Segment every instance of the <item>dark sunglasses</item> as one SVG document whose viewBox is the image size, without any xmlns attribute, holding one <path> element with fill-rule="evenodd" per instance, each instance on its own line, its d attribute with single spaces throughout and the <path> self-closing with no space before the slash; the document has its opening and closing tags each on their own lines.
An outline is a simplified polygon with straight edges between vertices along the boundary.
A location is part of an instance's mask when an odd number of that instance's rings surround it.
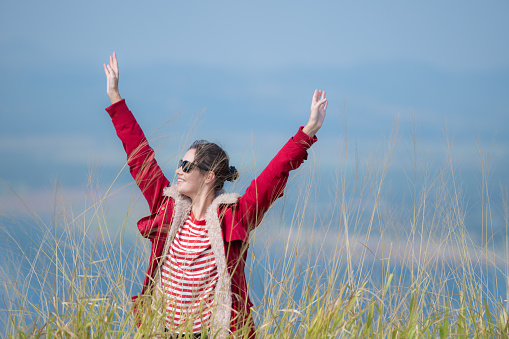
<svg viewBox="0 0 509 339">
<path fill-rule="evenodd" d="M 177 169 L 181 167 L 183 172 L 185 173 L 189 173 L 192 170 L 193 166 L 201 169 L 207 171 L 209 171 L 209 169 L 194 163 L 187 161 L 179 160 L 179 161 Z"/>
</svg>

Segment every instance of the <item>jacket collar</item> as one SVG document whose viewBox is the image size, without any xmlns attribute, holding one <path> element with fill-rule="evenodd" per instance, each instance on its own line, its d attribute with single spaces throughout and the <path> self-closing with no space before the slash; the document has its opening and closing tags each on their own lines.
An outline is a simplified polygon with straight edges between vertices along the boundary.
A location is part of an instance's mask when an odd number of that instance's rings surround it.
<svg viewBox="0 0 509 339">
<path fill-rule="evenodd" d="M 215 198 L 212 203 L 207 210 L 214 207 L 218 207 L 222 204 L 235 204 L 240 196 L 239 194 L 235 193 L 227 193 L 222 189 L 215 194 Z M 174 199 L 175 202 L 180 201 L 184 202 L 190 205 L 191 201 L 189 197 L 178 193 L 176 185 L 172 185 L 163 189 L 163 195 Z"/>
</svg>

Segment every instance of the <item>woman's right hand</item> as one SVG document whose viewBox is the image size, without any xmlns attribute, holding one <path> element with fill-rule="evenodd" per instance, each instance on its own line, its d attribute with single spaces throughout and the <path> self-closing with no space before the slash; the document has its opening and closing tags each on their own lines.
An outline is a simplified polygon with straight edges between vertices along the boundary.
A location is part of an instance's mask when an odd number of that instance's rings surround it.
<svg viewBox="0 0 509 339">
<path fill-rule="evenodd" d="M 119 93 L 118 87 L 119 73 L 118 65 L 115 52 L 109 57 L 109 65 L 103 64 L 104 69 L 107 79 L 107 93 L 110 99 L 112 104 L 116 103 L 122 99 Z"/>
</svg>

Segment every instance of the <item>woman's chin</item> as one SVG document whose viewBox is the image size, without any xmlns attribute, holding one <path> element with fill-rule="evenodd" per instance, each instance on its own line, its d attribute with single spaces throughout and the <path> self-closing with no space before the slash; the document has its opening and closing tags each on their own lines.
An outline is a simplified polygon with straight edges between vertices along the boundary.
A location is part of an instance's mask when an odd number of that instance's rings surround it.
<svg viewBox="0 0 509 339">
<path fill-rule="evenodd" d="M 182 195 L 189 197 L 190 197 L 189 194 L 189 192 L 186 192 L 184 188 L 183 190 L 182 188 L 178 183 L 177 185 L 177 192 Z"/>
</svg>

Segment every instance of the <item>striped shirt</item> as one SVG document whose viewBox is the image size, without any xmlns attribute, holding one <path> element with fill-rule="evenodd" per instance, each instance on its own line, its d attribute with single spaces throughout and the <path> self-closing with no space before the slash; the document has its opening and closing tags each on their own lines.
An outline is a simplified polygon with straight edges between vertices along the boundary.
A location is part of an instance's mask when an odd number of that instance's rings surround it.
<svg viewBox="0 0 509 339">
<path fill-rule="evenodd" d="M 205 220 L 196 220 L 191 212 L 185 223 L 179 229 L 170 247 L 162 268 L 162 284 L 166 301 L 167 312 L 166 327 L 177 332 L 184 332 L 190 325 L 191 318 L 193 322 L 193 332 L 200 332 L 202 327 L 208 328 L 210 324 L 211 311 L 214 298 L 214 292 L 218 277 L 217 267 L 207 232 Z M 178 326 L 185 323 L 185 329 L 177 329 Z"/>
</svg>

